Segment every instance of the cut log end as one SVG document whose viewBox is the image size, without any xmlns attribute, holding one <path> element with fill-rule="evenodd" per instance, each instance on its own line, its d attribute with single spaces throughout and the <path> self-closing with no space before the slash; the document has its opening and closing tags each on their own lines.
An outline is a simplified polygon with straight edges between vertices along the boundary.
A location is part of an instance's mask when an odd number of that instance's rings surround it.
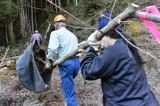
<svg viewBox="0 0 160 106">
<path fill-rule="evenodd" d="M 139 6 L 137 5 L 132 3 L 131 5 L 134 7 L 139 8 Z"/>
</svg>

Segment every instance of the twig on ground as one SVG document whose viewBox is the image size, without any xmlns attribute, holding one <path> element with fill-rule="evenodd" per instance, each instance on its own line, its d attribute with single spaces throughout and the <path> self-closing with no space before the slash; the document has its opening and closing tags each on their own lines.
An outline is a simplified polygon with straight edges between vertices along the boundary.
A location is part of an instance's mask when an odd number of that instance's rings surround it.
<svg viewBox="0 0 160 106">
<path fill-rule="evenodd" d="M 8 52 L 10 45 L 6 48 L 6 51 L 4 57 L 3 57 L 1 62 L 0 65 L 1 67 L 2 65 L 4 60 Z"/>
</svg>

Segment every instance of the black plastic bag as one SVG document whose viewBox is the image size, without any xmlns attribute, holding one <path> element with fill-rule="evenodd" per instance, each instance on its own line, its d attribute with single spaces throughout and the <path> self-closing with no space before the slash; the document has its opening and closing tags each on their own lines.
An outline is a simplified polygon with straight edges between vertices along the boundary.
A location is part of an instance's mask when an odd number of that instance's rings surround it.
<svg viewBox="0 0 160 106">
<path fill-rule="evenodd" d="M 47 70 L 46 72 L 40 73 L 40 72 L 37 67 L 35 60 L 34 54 L 33 52 L 33 48 L 36 42 L 34 40 L 27 48 L 24 53 L 20 56 L 16 62 L 16 68 L 18 75 L 20 83 L 27 89 L 31 91 L 36 92 L 36 93 L 45 91 L 50 89 L 51 83 L 52 70 Z M 45 53 L 42 49 L 41 53 L 42 51 L 43 56 L 45 56 Z M 49 86 L 47 87 L 46 88 L 46 83 Z"/>
</svg>

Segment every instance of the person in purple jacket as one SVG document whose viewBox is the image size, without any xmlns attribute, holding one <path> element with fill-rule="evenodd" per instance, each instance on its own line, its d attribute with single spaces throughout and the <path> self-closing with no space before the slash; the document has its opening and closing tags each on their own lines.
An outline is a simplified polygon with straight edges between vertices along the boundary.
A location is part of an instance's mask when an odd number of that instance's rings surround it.
<svg viewBox="0 0 160 106">
<path fill-rule="evenodd" d="M 35 33 L 31 36 L 30 43 L 32 43 L 35 39 L 37 42 L 39 46 L 42 42 L 42 37 L 40 33 L 39 34 L 38 30 L 35 30 Z"/>
<path fill-rule="evenodd" d="M 144 63 L 138 53 L 138 50 L 128 43 L 126 41 L 123 37 L 125 37 L 130 42 L 134 45 L 136 46 L 136 44 L 127 34 L 123 33 L 123 32 L 120 26 L 118 26 L 115 30 L 111 31 L 107 36 L 106 34 L 106 42 L 108 46 L 99 54 L 101 55 L 97 55 L 97 51 L 92 47 L 90 47 L 88 52 L 81 62 L 80 67 L 81 65 L 81 72 L 84 79 L 89 80 L 94 80 L 101 79 L 103 96 L 103 105 L 106 106 L 160 106 L 160 105 L 156 98 L 150 89 L 149 86 L 145 72 L 143 66 Z M 100 30 L 106 25 L 107 25 L 110 20 L 105 17 L 110 17 L 110 15 L 113 20 L 115 18 L 109 14 L 104 14 L 104 16 L 99 17 L 98 20 L 98 29 Z M 92 38 L 96 35 L 91 34 Z M 89 41 L 91 37 L 89 37 L 87 41 Z"/>
</svg>

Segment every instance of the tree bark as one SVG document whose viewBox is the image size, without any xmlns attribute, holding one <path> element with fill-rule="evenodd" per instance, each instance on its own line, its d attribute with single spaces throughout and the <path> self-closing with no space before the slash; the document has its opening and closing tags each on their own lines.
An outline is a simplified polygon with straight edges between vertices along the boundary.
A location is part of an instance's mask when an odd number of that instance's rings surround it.
<svg viewBox="0 0 160 106">
<path fill-rule="evenodd" d="M 70 0 L 67 0 L 67 5 L 71 4 L 70 3 Z"/>
<path fill-rule="evenodd" d="M 55 6 L 56 14 L 57 12 L 57 7 Z M 55 4 L 57 4 L 57 0 L 55 0 Z"/>
<path fill-rule="evenodd" d="M 33 13 L 33 0 L 31 0 L 31 19 L 32 27 L 32 31 L 31 31 L 33 35 L 34 31 L 34 26 Z"/>
<path fill-rule="evenodd" d="M 25 37 L 24 26 L 24 19 L 25 21 L 24 16 L 23 3 L 23 2 L 24 1 L 20 0 L 21 11 L 20 16 L 20 20 L 21 32 L 21 37 L 24 38 Z"/>
<path fill-rule="evenodd" d="M 58 3 L 59 7 L 62 7 L 61 2 L 61 0 L 58 0 Z M 61 9 L 60 10 L 61 12 Z"/>
<path fill-rule="evenodd" d="M 11 45 L 15 45 L 15 42 L 13 29 L 13 22 L 10 23 L 6 26 L 8 26 L 8 30 L 10 38 L 10 41 Z"/>
<path fill-rule="evenodd" d="M 79 1 L 75 0 L 76 6 L 78 6 L 78 2 Z"/>
<path fill-rule="evenodd" d="M 37 30 L 37 26 L 36 13 L 36 9 L 34 9 L 34 13 L 35 25 L 35 26 Z M 34 1 L 34 7 L 36 7 L 35 0 Z"/>
<path fill-rule="evenodd" d="M 28 12 L 28 7 L 26 6 L 28 2 L 28 0 L 25 0 L 24 2 L 25 6 L 24 9 L 24 22 L 23 20 L 24 24 L 24 28 L 25 32 L 24 30 L 25 37 L 27 35 L 28 31 L 28 15 L 27 10 Z"/>
<path fill-rule="evenodd" d="M 31 26 L 31 20 L 32 19 L 28 18 L 32 16 L 29 14 L 30 8 L 27 6 L 27 11 L 26 12 L 27 16 L 26 14 L 27 26 L 27 31 L 30 35 L 32 32 L 31 29 L 32 31 Z M 29 0 L 27 0 L 27 5 L 29 4 Z"/>
<path fill-rule="evenodd" d="M 7 30 L 8 30 L 7 26 L 7 22 L 5 20 L 5 28 L 6 38 L 6 42 L 8 45 L 8 35 Z"/>
<path fill-rule="evenodd" d="M 10 42 L 12 46 L 15 45 L 15 42 L 13 28 L 13 21 L 9 22 L 11 23 L 7 23 L 8 32 L 9 34 Z M 10 3 L 13 1 L 11 0 L 7 1 Z"/>
</svg>

